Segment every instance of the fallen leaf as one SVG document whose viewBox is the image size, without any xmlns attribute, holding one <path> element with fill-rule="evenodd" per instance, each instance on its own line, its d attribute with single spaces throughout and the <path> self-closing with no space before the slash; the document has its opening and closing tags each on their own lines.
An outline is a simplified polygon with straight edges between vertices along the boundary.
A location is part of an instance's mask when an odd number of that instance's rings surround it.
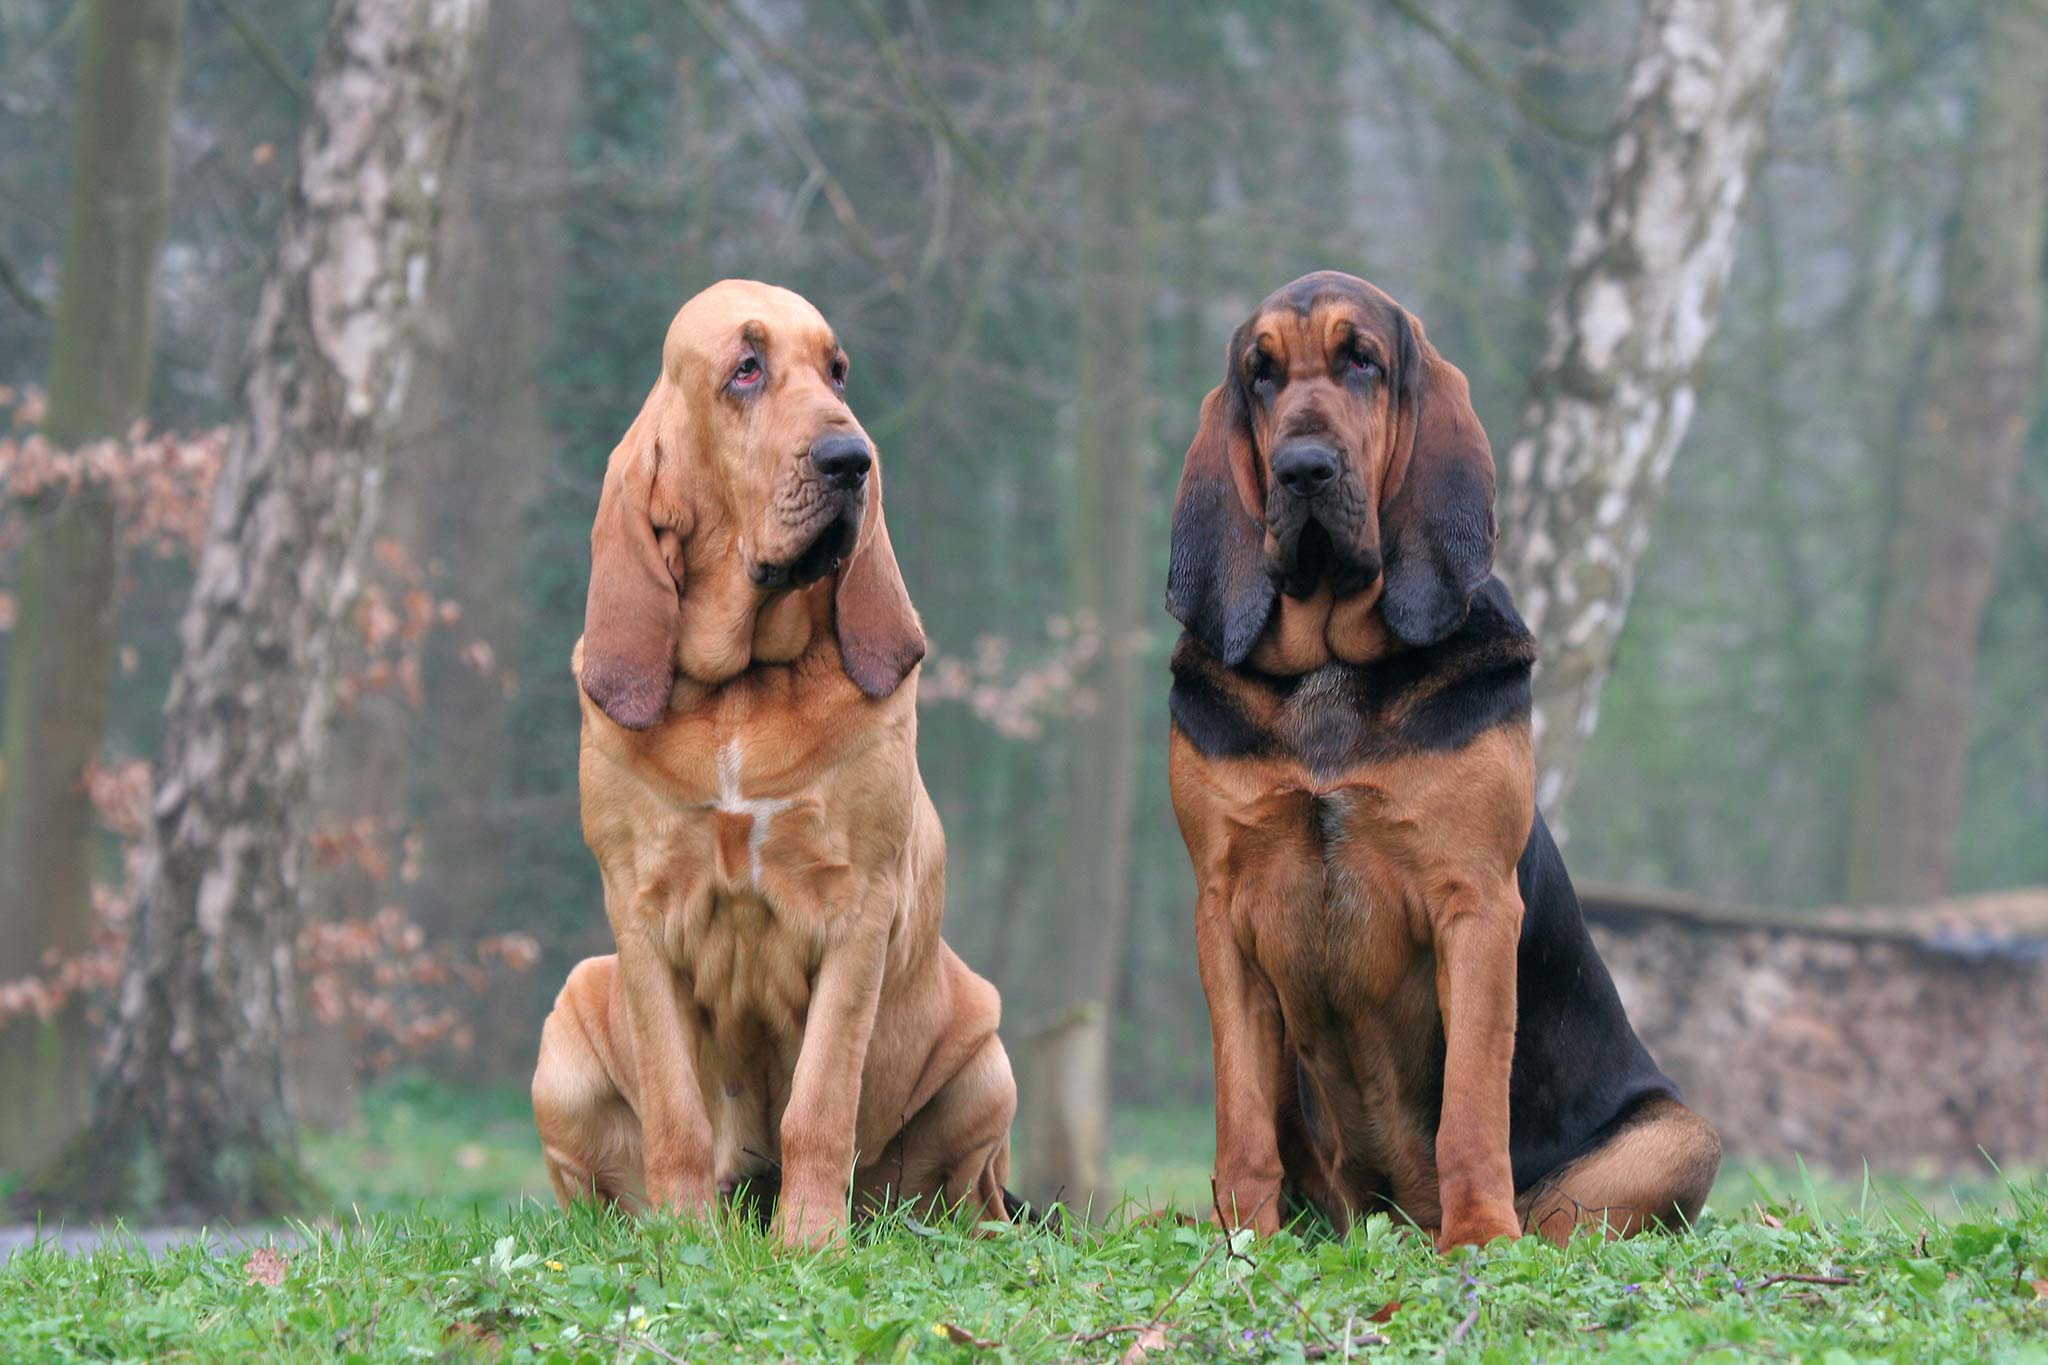
<svg viewBox="0 0 2048 1365">
<path fill-rule="evenodd" d="M 1131 1344 L 1120 1357 L 1119 1365 L 1137 1365 L 1148 1358 L 1151 1352 L 1165 1350 L 1168 1341 L 1163 1330 L 1156 1326 L 1147 1326 L 1141 1330 Z"/>
<path fill-rule="evenodd" d="M 502 1348 L 502 1339 L 496 1331 L 470 1321 L 458 1321 L 450 1324 L 443 1334 L 444 1344 L 451 1345 L 459 1341 L 466 1341 L 480 1349 L 494 1354 Z"/>
<path fill-rule="evenodd" d="M 971 1346 L 981 1350 L 999 1350 L 1002 1343 L 996 1340 L 981 1338 L 951 1322 L 945 1322 L 940 1325 L 945 1335 L 956 1344 Z"/>
<path fill-rule="evenodd" d="M 286 1256 L 272 1246 L 253 1249 L 245 1266 L 248 1283 L 276 1287 L 280 1286 L 285 1278 L 288 1264 Z"/>
<path fill-rule="evenodd" d="M 1403 1307 L 1399 1301 L 1391 1301 L 1369 1316 L 1369 1321 L 1377 1324 L 1385 1324 Z"/>
</svg>

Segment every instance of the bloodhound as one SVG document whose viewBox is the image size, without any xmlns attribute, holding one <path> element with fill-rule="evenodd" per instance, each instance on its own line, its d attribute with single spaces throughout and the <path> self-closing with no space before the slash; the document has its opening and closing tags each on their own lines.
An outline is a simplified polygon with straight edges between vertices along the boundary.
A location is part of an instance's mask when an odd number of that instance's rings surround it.
<svg viewBox="0 0 2048 1365">
<path fill-rule="evenodd" d="M 847 358 L 821 314 L 797 294 L 753 282 L 724 281 L 687 302 L 670 325 L 654 390 L 609 461 L 595 524 L 585 630 L 572 662 L 582 690 L 580 785 L 583 831 L 599 865 L 617 953 L 576 967 L 545 1027 L 532 1096 L 557 1197 L 595 1197 L 699 1211 L 743 1182 L 779 1184 L 780 1229 L 792 1246 L 832 1239 L 850 1213 L 886 1196 L 945 1203 L 1000 1217 L 1016 1088 L 997 1030 L 999 996 L 941 940 L 945 838 L 916 763 L 915 675 L 926 643 L 891 549 L 873 448 L 843 398 Z"/>
<path fill-rule="evenodd" d="M 1224 382 L 1206 398 L 1174 508 L 1167 607 L 1186 629 L 1172 657 L 1170 791 L 1198 883 L 1197 935 L 1216 1066 L 1218 1217 L 1273 1232 L 1286 1199 L 1307 1200 L 1341 1225 L 1372 1208 L 1392 1208 L 1434 1232 L 1441 1248 L 1537 1230 L 1561 1242 L 1583 1223 L 1620 1235 L 1695 1218 L 1719 1167 L 1719 1139 L 1657 1068 L 1631 1028 L 1533 797 L 1530 706 L 1535 643 L 1492 571 L 1494 463 L 1461 372 L 1434 351 L 1416 318 L 1366 281 L 1326 271 L 1275 291 L 1231 339 Z"/>
</svg>

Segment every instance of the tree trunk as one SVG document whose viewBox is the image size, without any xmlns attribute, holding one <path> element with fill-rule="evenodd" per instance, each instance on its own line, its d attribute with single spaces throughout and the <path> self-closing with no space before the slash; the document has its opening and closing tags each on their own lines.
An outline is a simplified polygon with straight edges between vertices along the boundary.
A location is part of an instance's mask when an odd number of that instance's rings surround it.
<svg viewBox="0 0 2048 1365">
<path fill-rule="evenodd" d="M 40 971 L 48 953 L 71 957 L 89 948 L 93 923 L 91 884 L 94 819 L 83 776 L 102 744 L 111 685 L 117 567 L 114 509 L 109 489 L 85 482 L 29 508 L 18 560 L 18 616 L 9 651 L 0 818 L 0 976 Z M 144 413 L 155 338 L 157 269 L 170 199 L 172 110 L 176 93 L 185 0 L 92 0 L 81 49 L 70 217 L 50 367 L 47 435 L 64 447 L 121 434 Z M 74 999 L 48 1020 L 25 1019 L 0 1029 L 1 1169 L 33 1169 L 49 1158 L 85 1117 L 85 1093 L 75 1080 L 91 1064 L 82 1003 Z"/>
<path fill-rule="evenodd" d="M 1558 825 L 1612 662 L 1655 502 L 1695 407 L 1695 369 L 1718 323 L 1742 211 L 1789 40 L 1793 0 L 1652 0 L 1639 30 L 1618 118 L 1551 311 L 1545 356 L 1532 378 L 1519 433 L 1503 462 L 1500 568 L 1541 646 L 1534 721 L 1540 805 Z"/>
<path fill-rule="evenodd" d="M 1073 603 L 1100 633 L 1101 647 L 1083 681 L 1094 704 L 1067 725 L 1064 902 L 1041 942 L 1040 1011 L 1026 1043 L 1022 1185 L 1035 1198 L 1059 1197 L 1081 1210 L 1107 1190 L 1109 1042 L 1129 897 L 1129 869 L 1141 708 L 1140 641 L 1150 605 L 1145 554 L 1151 448 L 1142 133 L 1111 83 L 1132 48 L 1105 35 L 1091 50 L 1093 116 L 1081 153 L 1081 253 L 1077 284 L 1075 464 L 1070 525 Z"/>
<path fill-rule="evenodd" d="M 302 875 L 301 825 L 309 778 L 323 750 L 340 630 L 374 512 L 383 451 L 401 410 L 424 308 L 438 213 L 486 0 L 342 0 L 328 31 L 311 87 L 295 182 L 253 329 L 243 396 L 246 413 L 220 477 L 191 600 L 180 626 L 184 654 L 171 688 L 153 818 L 156 845 L 138 896 L 113 1045 L 95 1097 L 94 1123 L 22 1197 L 27 1205 L 89 1213 L 120 1209 L 189 1216 L 261 1217 L 301 1206 L 309 1194 L 289 1116 L 284 1051 L 292 1010 L 291 948 Z"/>
<path fill-rule="evenodd" d="M 517 658 L 533 613 L 519 591 L 528 549 L 528 520 L 558 451 L 543 381 L 568 274 L 566 209 L 572 140 L 583 105 L 581 37 L 571 8 L 555 0 L 496 0 L 479 70 L 478 110 L 452 215 L 451 342 L 443 356 L 433 424 L 446 434 L 427 454 L 422 504 L 427 543 L 415 549 L 419 562 L 445 561 L 463 616 L 430 673 L 425 726 L 439 757 L 410 802 L 418 812 L 473 811 L 509 794 L 515 753 L 502 667 Z M 432 936 L 502 933 L 504 907 L 518 899 L 517 873 L 497 851 L 506 827 L 484 818 L 460 818 L 424 825 L 423 874 L 412 898 L 418 920 Z M 511 1065 L 530 1071 L 536 1002 L 519 992 L 494 992 L 480 1007 L 478 1064 L 502 1076 Z"/>
<path fill-rule="evenodd" d="M 1908 359 L 1907 383 L 1924 374 L 1902 457 L 1899 499 L 1886 553 L 1885 589 L 1869 660 L 1867 702 L 1844 873 L 1845 894 L 1852 903 L 1918 903 L 1948 892 L 1968 769 L 1971 706 L 1978 641 L 2041 375 L 2043 336 L 2042 260 L 2048 215 L 2048 13 L 2026 0 L 2008 0 L 1989 16 L 1983 76 L 1956 213 L 1944 247 L 1940 302 L 1925 355 Z"/>
</svg>

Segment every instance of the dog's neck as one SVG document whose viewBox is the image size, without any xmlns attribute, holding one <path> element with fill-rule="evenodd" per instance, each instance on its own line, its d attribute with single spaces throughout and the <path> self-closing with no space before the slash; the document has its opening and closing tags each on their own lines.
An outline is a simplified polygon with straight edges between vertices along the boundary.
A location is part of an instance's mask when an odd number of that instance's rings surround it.
<svg viewBox="0 0 2048 1365">
<path fill-rule="evenodd" d="M 1401 647 L 1378 611 L 1384 578 L 1361 591 L 1338 599 L 1326 578 L 1304 599 L 1280 594 L 1262 634 L 1245 661 L 1247 666 L 1259 672 L 1279 677 L 1306 675 L 1334 661 L 1357 665 L 1374 662 Z"/>
<path fill-rule="evenodd" d="M 753 583 L 735 534 L 721 530 L 695 534 L 683 549 L 685 562 L 678 641 L 679 683 L 713 689 L 758 664 L 789 664 L 808 654 L 828 630 L 835 579 L 832 575 L 802 587 L 770 590 Z"/>
</svg>

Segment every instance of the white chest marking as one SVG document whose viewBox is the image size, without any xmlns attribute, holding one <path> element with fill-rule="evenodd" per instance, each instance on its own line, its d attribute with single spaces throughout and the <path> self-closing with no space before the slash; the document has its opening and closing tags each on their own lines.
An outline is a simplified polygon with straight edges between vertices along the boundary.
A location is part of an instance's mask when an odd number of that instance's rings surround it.
<svg viewBox="0 0 2048 1365">
<path fill-rule="evenodd" d="M 758 889 L 761 883 L 763 851 L 773 816 L 793 804 L 791 800 L 778 798 L 747 798 L 740 787 L 744 755 L 739 738 L 735 737 L 721 745 L 717 760 L 719 795 L 707 805 L 721 813 L 750 816 L 753 820 L 748 835 L 751 883 Z"/>
</svg>

